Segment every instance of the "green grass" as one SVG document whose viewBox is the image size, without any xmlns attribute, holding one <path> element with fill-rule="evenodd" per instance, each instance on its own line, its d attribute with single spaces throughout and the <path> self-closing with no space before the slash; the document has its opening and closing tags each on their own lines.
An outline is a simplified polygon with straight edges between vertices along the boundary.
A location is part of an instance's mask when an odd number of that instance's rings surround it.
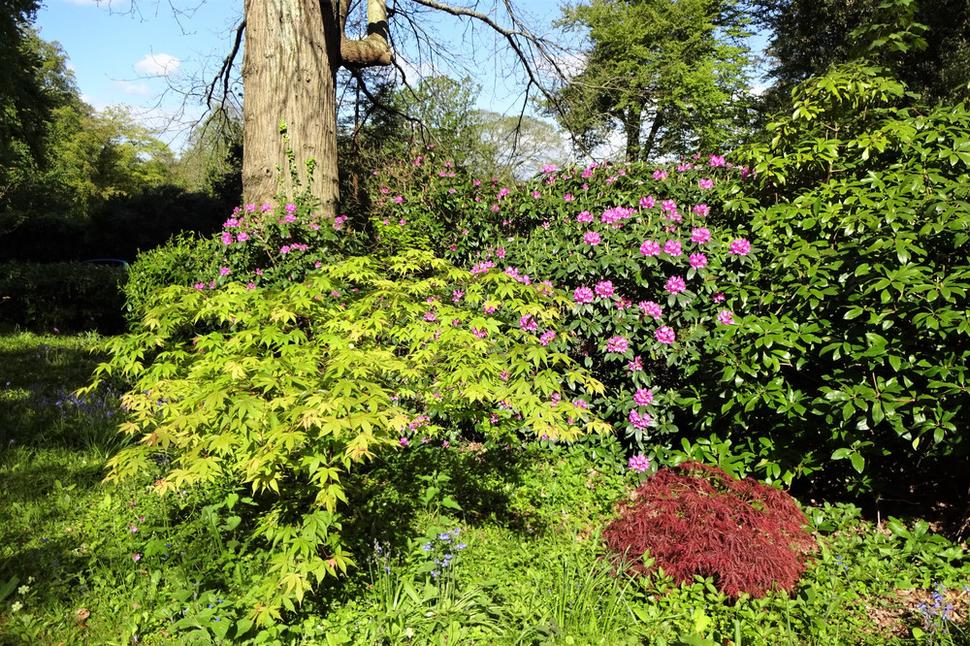
<svg viewBox="0 0 970 646">
<path fill-rule="evenodd" d="M 246 588 L 264 565 L 259 548 L 247 543 L 245 511 L 212 505 L 199 491 L 162 499 L 148 492 L 155 473 L 121 486 L 102 484 L 105 459 L 122 445 L 113 429 L 120 415 L 116 394 L 107 390 L 92 400 L 74 401 L 69 394 L 86 381 L 97 361 L 97 337 L 0 336 L 0 644 L 123 644 L 258 643 L 359 644 L 806 644 L 967 643 L 966 627 L 940 616 L 952 604 L 951 616 L 966 622 L 970 565 L 963 551 L 932 533 L 919 520 L 873 527 L 851 505 L 824 506 L 807 510 L 821 547 L 794 594 L 728 602 L 709 579 L 678 587 L 661 577 L 633 579 L 617 575 L 603 556 L 599 536 L 615 505 L 636 482 L 623 467 L 623 451 L 610 439 L 591 439 L 573 447 L 533 444 L 508 447 L 416 447 L 380 458 L 350 483 L 348 532 L 359 566 L 343 579 L 326 583 L 286 624 L 260 634 L 247 623 Z"/>
</svg>

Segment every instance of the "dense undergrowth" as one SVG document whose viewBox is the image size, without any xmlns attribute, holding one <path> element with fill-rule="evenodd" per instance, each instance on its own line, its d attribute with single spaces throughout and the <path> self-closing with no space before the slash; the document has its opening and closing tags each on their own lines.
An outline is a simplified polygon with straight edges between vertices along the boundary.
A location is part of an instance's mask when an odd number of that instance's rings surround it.
<svg viewBox="0 0 970 646">
<path fill-rule="evenodd" d="M 804 508 L 819 548 L 793 592 L 730 601 L 709 578 L 679 586 L 660 573 L 638 579 L 618 575 L 608 561 L 601 535 L 618 503 L 644 476 L 626 468 L 623 448 L 610 436 L 596 436 L 570 446 L 541 440 L 491 447 L 473 443 L 418 442 L 382 456 L 345 483 L 351 505 L 345 528 L 348 548 L 361 565 L 339 579 L 331 579 L 281 623 L 260 632 L 251 625 L 247 583 L 267 565 L 257 552 L 244 550 L 248 537 L 239 525 L 248 514 L 246 502 L 217 506 L 190 492 L 161 498 L 148 492 L 160 465 L 121 485 L 103 485 L 105 457 L 118 449 L 114 425 L 118 395 L 106 390 L 85 401 L 69 396 L 95 366 L 95 338 L 16 336 L 2 338 L 0 491 L 0 643 L 182 644 L 186 643 L 455 644 L 820 643 L 964 643 L 970 567 L 961 548 L 929 530 L 925 521 L 888 519 L 875 527 L 848 504 Z"/>
</svg>

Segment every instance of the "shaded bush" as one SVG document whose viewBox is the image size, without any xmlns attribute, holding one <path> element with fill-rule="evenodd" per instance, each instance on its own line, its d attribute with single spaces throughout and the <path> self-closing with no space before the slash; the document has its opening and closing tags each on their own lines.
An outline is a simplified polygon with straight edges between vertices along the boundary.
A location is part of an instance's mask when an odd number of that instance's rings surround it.
<svg viewBox="0 0 970 646">
<path fill-rule="evenodd" d="M 0 236 L 0 256 L 8 259 L 39 262 L 53 262 L 104 257 L 119 258 L 132 261 L 137 253 L 162 245 L 173 235 L 182 232 L 194 232 L 207 235 L 217 230 L 232 205 L 204 194 L 187 192 L 177 186 L 160 186 L 135 195 L 115 197 L 106 201 L 86 217 L 71 217 L 58 213 L 33 215 Z"/>
<path fill-rule="evenodd" d="M 122 289 L 127 278 L 125 269 L 84 263 L 5 263 L 0 266 L 0 325 L 41 332 L 73 332 L 95 330 L 107 334 L 116 333 L 124 329 Z"/>
<path fill-rule="evenodd" d="M 191 234 L 179 234 L 162 246 L 140 253 L 129 269 L 129 277 L 124 289 L 126 316 L 132 322 L 140 320 L 147 308 L 154 304 L 158 293 L 166 287 L 173 285 L 189 287 L 218 271 L 218 249 L 216 241 L 211 238 L 200 238 Z"/>
<path fill-rule="evenodd" d="M 620 515 L 604 532 L 604 540 L 614 553 L 630 560 L 631 570 L 644 574 L 660 569 L 680 583 L 692 581 L 694 576 L 712 577 L 720 590 L 733 598 L 745 593 L 759 598 L 771 590 L 791 591 L 806 567 L 806 554 L 815 549 L 815 541 L 806 531 L 807 520 L 792 497 L 780 490 L 748 478 L 735 480 L 719 469 L 697 463 L 685 463 L 676 467 L 661 469 L 636 490 L 631 501 L 621 509 Z"/>
<path fill-rule="evenodd" d="M 736 329 L 736 341 L 715 357 L 723 374 L 719 388 L 697 387 L 712 428 L 756 429 L 763 447 L 783 459 L 784 467 L 802 476 L 825 468 L 820 484 L 831 482 L 836 474 L 853 489 L 882 488 L 897 498 L 900 474 L 922 480 L 925 474 L 966 473 L 970 444 L 965 440 L 970 414 L 970 113 L 964 104 L 930 109 L 912 105 L 904 87 L 878 68 L 855 64 L 838 67 L 796 89 L 793 111 L 769 126 L 773 140 L 745 151 L 756 179 L 742 188 L 761 204 L 752 209 L 748 198 L 732 216 L 749 223 L 760 262 L 734 296 L 746 304 L 745 319 Z"/>
</svg>

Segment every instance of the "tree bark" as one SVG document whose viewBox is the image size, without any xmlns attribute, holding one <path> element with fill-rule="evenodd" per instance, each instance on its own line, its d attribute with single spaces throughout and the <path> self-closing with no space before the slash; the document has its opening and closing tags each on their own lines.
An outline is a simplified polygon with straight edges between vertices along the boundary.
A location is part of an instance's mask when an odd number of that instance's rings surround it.
<svg viewBox="0 0 970 646">
<path fill-rule="evenodd" d="M 349 65 L 357 67 L 391 63 L 392 55 L 387 39 L 386 5 L 383 0 L 368 0 L 368 36 L 360 41 L 347 40 L 343 34 L 349 0 L 245 0 L 246 42 L 243 66 L 244 108 L 243 194 L 245 203 L 273 202 L 278 196 L 293 197 L 297 191 L 291 176 L 320 200 L 323 215 L 335 216 L 339 197 L 336 137 L 336 73 L 347 55 Z M 286 139 L 280 134 L 283 123 L 286 130 Z M 287 152 L 292 151 L 292 168 Z"/>
<path fill-rule="evenodd" d="M 641 150 L 641 144 L 640 139 L 641 131 L 642 109 L 638 107 L 630 107 L 624 113 L 624 129 L 626 136 L 626 149 L 625 158 L 627 162 L 635 162 L 640 160 Z"/>
<path fill-rule="evenodd" d="M 643 159 L 648 160 L 652 154 L 656 142 L 656 138 L 662 125 L 663 119 L 659 110 L 655 113 L 643 152 Z"/>
</svg>

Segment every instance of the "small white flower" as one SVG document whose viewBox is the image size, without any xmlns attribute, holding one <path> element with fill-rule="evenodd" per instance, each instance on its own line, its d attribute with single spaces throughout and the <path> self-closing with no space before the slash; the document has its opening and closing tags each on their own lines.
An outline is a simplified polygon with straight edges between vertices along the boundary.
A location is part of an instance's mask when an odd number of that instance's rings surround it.
<svg viewBox="0 0 970 646">
<path fill-rule="evenodd" d="M 17 591 L 19 595 L 24 596 L 30 591 L 30 586 L 25 584 L 25 585 L 18 587 Z"/>
<path fill-rule="evenodd" d="M 22 603 L 18 601 L 19 602 L 14 602 L 11 606 L 11 610 L 14 614 L 23 608 L 23 604 Z"/>
</svg>

